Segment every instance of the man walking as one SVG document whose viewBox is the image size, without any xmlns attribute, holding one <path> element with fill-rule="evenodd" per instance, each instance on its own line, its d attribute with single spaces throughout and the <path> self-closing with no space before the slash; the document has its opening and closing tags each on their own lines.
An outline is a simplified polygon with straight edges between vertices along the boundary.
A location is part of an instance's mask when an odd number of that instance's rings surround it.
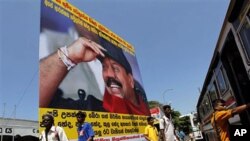
<svg viewBox="0 0 250 141">
<path fill-rule="evenodd" d="M 54 118 L 53 116 L 49 114 L 46 114 L 42 116 L 42 126 L 46 127 L 45 128 L 45 129 L 42 133 L 39 139 L 41 141 L 68 141 L 68 139 L 65 133 L 63 128 L 58 126 L 54 126 Z"/>
<path fill-rule="evenodd" d="M 162 141 L 175 141 L 176 139 L 174 131 L 174 126 L 172 121 L 171 112 L 171 106 L 169 105 L 164 105 L 163 107 L 163 111 L 165 115 L 164 115 L 162 119 L 160 119 L 160 127 L 161 137 Z"/>
<path fill-rule="evenodd" d="M 154 118 L 150 116 L 146 118 L 148 119 L 147 120 L 148 124 L 145 129 L 145 138 L 149 141 L 157 141 L 159 140 L 158 131 L 156 127 L 154 125 Z"/>
<path fill-rule="evenodd" d="M 86 122 L 85 123 L 86 114 L 80 111 L 79 111 L 76 116 L 77 117 L 78 127 L 77 129 L 78 133 L 78 141 L 93 141 L 94 136 L 94 132 L 90 123 Z"/>
</svg>

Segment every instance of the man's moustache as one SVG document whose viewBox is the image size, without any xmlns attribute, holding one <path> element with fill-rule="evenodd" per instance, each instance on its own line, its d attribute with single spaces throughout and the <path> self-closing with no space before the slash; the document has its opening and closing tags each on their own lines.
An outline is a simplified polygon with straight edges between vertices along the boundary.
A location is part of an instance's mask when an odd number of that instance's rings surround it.
<svg viewBox="0 0 250 141">
<path fill-rule="evenodd" d="M 122 87 L 122 84 L 118 81 L 113 78 L 109 77 L 106 82 L 106 84 L 109 88 L 111 85 L 111 84 L 115 84 L 119 86 L 120 87 Z"/>
</svg>

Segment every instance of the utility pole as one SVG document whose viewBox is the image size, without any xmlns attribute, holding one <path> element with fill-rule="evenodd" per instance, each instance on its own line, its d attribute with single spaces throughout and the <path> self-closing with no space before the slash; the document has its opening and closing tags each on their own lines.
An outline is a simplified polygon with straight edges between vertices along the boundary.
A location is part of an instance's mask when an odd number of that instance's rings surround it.
<svg viewBox="0 0 250 141">
<path fill-rule="evenodd" d="M 16 121 L 16 105 L 14 105 L 14 111 L 13 120 L 13 124 L 16 125 L 15 123 Z M 15 134 L 14 131 L 15 130 L 13 126 L 12 133 L 12 141 L 14 141 Z"/>
<path fill-rule="evenodd" d="M 6 103 L 3 103 L 3 116 L 2 114 L 3 122 L 1 123 L 4 123 L 5 119 L 4 121 L 5 113 L 5 109 Z M 4 127 L 5 129 L 4 125 L 0 125 L 3 127 L 1 135 L 1 141 L 3 141 L 3 137 Z"/>
</svg>

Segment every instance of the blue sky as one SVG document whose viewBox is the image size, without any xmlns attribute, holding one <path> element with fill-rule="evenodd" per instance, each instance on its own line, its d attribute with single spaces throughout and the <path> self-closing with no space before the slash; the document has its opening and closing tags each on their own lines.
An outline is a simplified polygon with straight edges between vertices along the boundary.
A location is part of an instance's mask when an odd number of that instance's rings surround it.
<svg viewBox="0 0 250 141">
<path fill-rule="evenodd" d="M 154 100 L 163 103 L 167 103 L 171 102 L 172 107 L 184 114 L 188 113 L 195 110 L 196 105 L 199 94 L 198 89 L 202 87 L 213 53 L 223 22 L 230 1 L 226 0 L 138 0 L 107 0 L 103 1 L 93 0 L 70 0 L 68 1 L 123 38 L 134 46 L 145 90 L 147 94 L 148 100 Z M 38 78 L 39 76 L 38 57 L 40 19 L 40 1 L 28 0 L 0 0 L 0 103 L 0 116 L 21 118 L 26 119 L 37 120 L 38 114 Z M 16 113 L 14 108 L 16 104 Z"/>
</svg>

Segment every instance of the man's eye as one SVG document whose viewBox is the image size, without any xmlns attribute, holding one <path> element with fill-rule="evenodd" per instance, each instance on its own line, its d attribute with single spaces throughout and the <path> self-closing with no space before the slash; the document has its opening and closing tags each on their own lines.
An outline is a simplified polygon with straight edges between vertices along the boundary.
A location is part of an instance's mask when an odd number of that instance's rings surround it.
<svg viewBox="0 0 250 141">
<path fill-rule="evenodd" d="M 120 67 L 114 66 L 112 67 L 115 72 L 119 72 L 120 69 L 118 68 Z"/>
<path fill-rule="evenodd" d="M 114 69 L 115 72 L 119 72 L 119 69 L 118 68 L 114 68 Z"/>
</svg>

